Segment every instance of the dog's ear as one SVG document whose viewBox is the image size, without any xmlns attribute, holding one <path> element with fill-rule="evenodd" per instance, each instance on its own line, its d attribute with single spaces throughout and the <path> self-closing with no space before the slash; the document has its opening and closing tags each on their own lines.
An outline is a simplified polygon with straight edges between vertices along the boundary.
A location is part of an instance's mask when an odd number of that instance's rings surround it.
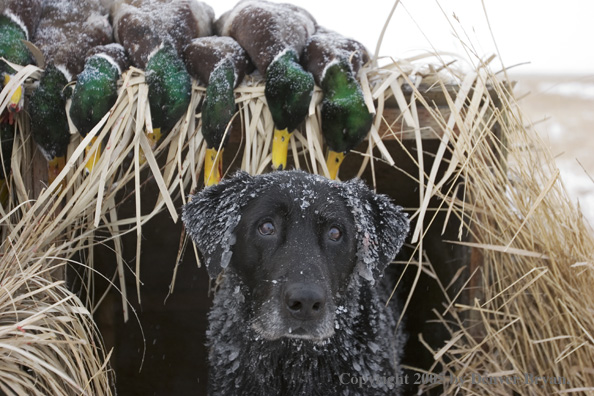
<svg viewBox="0 0 594 396">
<path fill-rule="evenodd" d="M 394 258 L 401 248 L 409 231 L 409 224 L 408 215 L 402 211 L 401 207 L 394 205 L 387 196 L 374 193 L 359 178 L 343 183 L 343 195 L 353 215 L 357 234 L 357 256 L 358 260 L 357 267 L 358 273 L 364 278 L 371 282 L 381 277 L 386 267 Z"/>
<path fill-rule="evenodd" d="M 219 184 L 208 187 L 191 197 L 191 201 L 184 206 L 182 214 L 182 219 L 187 232 L 195 243 L 201 255 L 210 277 L 214 279 L 227 267 L 231 259 L 232 253 L 231 248 L 235 242 L 234 230 L 240 219 L 240 209 L 249 198 L 251 189 L 253 189 L 252 176 L 244 172 L 239 172 L 231 178 L 223 179 Z"/>
</svg>

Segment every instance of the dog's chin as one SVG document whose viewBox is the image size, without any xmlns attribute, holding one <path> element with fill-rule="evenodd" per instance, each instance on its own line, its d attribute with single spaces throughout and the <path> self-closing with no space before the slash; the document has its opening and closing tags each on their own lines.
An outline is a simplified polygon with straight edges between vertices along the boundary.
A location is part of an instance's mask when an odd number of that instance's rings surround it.
<svg viewBox="0 0 594 396">
<path fill-rule="evenodd" d="M 296 329 L 294 330 L 290 329 L 291 331 L 278 335 L 271 335 L 271 338 L 263 337 L 269 341 L 284 339 L 291 339 L 307 341 L 317 344 L 322 344 L 326 342 L 334 333 L 333 331 L 329 334 L 313 334 L 309 333 L 304 330 L 300 329 Z"/>
<path fill-rule="evenodd" d="M 251 326 L 261 338 L 270 341 L 280 340 L 284 338 L 289 339 L 307 340 L 316 343 L 322 343 L 324 342 L 334 335 L 334 328 L 331 326 L 318 325 L 308 330 L 307 326 L 296 326 L 292 327 L 284 326 L 271 326 L 270 323 L 265 325 L 260 322 L 256 322 Z"/>
<path fill-rule="evenodd" d="M 281 337 L 288 338 L 307 340 L 319 343 L 324 341 L 334 335 L 334 331 L 318 334 L 309 332 L 301 327 L 294 329 L 289 328 L 288 331 Z"/>
</svg>

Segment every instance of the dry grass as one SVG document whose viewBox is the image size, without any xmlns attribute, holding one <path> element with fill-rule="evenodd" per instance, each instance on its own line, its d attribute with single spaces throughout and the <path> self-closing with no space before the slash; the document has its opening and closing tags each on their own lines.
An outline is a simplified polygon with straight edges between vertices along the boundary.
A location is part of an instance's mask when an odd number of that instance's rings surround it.
<svg viewBox="0 0 594 396">
<path fill-rule="evenodd" d="M 519 394 L 546 395 L 563 393 L 584 394 L 594 392 L 594 296 L 590 285 L 594 284 L 594 238 L 578 208 L 574 207 L 566 193 L 553 159 L 527 123 L 506 85 L 486 67 L 480 67 L 476 73 L 469 73 L 461 80 L 459 93 L 448 101 L 452 116 L 445 118 L 436 112 L 435 117 L 445 128 L 438 157 L 448 149 L 453 153 L 448 170 L 442 179 L 436 179 L 434 169 L 424 169 L 419 159 L 419 177 L 421 181 L 421 206 L 414 215 L 420 219 L 428 215 L 428 201 L 431 196 L 441 196 L 443 210 L 464 219 L 464 227 L 471 232 L 474 242 L 453 242 L 467 245 L 482 253 L 482 263 L 469 283 L 477 285 L 470 293 L 475 298 L 467 303 L 454 299 L 435 317 L 451 330 L 451 340 L 440 350 L 432 351 L 436 360 L 446 366 L 445 379 L 457 378 L 460 382 L 443 385 L 443 394 L 509 395 L 512 390 Z M 457 200 L 452 192 L 442 196 L 439 188 L 447 184 L 456 185 L 456 180 L 464 181 L 466 201 Z M 423 263 L 422 246 L 422 221 L 418 221 L 412 237 L 418 242 L 419 252 L 418 262 Z M 407 109 L 398 101 L 401 110 L 413 113 L 417 104 L 407 103 Z M 487 86 L 494 90 L 496 102 L 487 94 Z M 446 314 L 454 315 L 454 323 L 444 320 Z M 454 126 L 460 134 L 454 138 Z M 534 376 L 544 377 L 535 383 Z M 497 127 L 501 127 L 501 134 L 496 134 Z"/>
<path fill-rule="evenodd" d="M 8 395 L 111 395 L 112 376 L 107 367 L 108 357 L 100 346 L 101 342 L 91 314 L 82 302 L 66 288 L 56 275 L 63 271 L 67 249 L 61 245 L 57 246 L 49 239 L 44 239 L 60 223 L 44 212 L 33 212 L 34 203 L 29 200 L 31 188 L 28 175 L 31 170 L 31 152 L 27 143 L 30 139 L 26 119 L 22 113 L 16 118 L 12 163 L 12 172 L 8 184 L 11 191 L 8 202 L 4 207 L 0 206 L 0 233 L 2 237 L 0 248 L 0 393 Z M 31 65 L 20 70 L 13 82 L 18 83 L 39 77 L 39 70 Z M 14 88 L 9 84 L 0 94 L 0 110 L 5 108 L 9 92 Z M 52 238 L 60 235 L 59 242 L 65 235 L 53 234 Z"/>
<path fill-rule="evenodd" d="M 470 302 L 469 306 L 455 303 L 451 312 L 471 310 L 478 321 L 451 335 L 456 341 L 438 353 L 453 360 L 446 366 L 457 376 L 468 376 L 472 373 L 494 376 L 520 376 L 523 380 L 506 387 L 465 383 L 460 389 L 471 394 L 508 394 L 512 389 L 521 394 L 585 393 L 594 391 L 594 294 L 591 287 L 594 281 L 594 239 L 581 214 L 568 198 L 553 159 L 536 136 L 531 132 L 513 100 L 490 73 L 480 78 L 497 88 L 502 105 L 484 122 L 474 117 L 472 108 L 461 114 L 460 125 L 472 125 L 461 136 L 454 152 L 459 162 L 458 170 L 465 176 L 468 201 L 468 227 L 472 230 L 476 245 L 483 253 L 484 263 L 480 270 L 482 298 Z M 568 384 L 525 384 L 525 374 L 568 380 Z M 502 126 L 507 148 L 498 143 L 491 131 L 495 121 Z M 470 326 L 477 326 L 481 331 L 469 331 Z M 497 161 L 506 153 L 508 161 Z"/>
<path fill-rule="evenodd" d="M 78 298 L 66 288 L 63 281 L 57 280 L 56 274 L 64 270 L 63 252 L 54 245 L 37 250 L 35 245 L 37 234 L 22 232 L 15 238 L 5 238 L 0 246 L 0 393 L 7 395 L 110 395 L 113 378 L 107 366 L 109 357 L 101 347 L 101 339 L 90 312 Z M 54 224 L 46 217 L 37 219 L 36 226 L 42 229 Z M 3 233 L 11 228 L 7 217 L 1 217 L 0 223 Z"/>
</svg>

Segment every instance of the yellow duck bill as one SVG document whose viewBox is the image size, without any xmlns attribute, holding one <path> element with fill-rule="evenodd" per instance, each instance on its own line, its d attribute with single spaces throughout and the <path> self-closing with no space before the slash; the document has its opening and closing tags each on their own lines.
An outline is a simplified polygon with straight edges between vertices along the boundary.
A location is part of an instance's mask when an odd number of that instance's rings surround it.
<svg viewBox="0 0 594 396">
<path fill-rule="evenodd" d="M 90 174 L 93 169 L 99 160 L 101 153 L 101 143 L 97 146 L 96 150 L 92 151 L 92 148 L 96 141 L 98 137 L 93 137 L 90 142 L 85 149 L 85 158 L 88 158 L 85 166 L 85 170 L 86 174 Z M 89 157 L 89 153 L 92 152 Z"/>
<path fill-rule="evenodd" d="M 54 157 L 52 160 L 48 161 L 48 185 L 51 185 L 56 179 L 60 173 L 65 168 L 66 160 L 65 155 L 60 157 Z M 64 188 L 65 186 L 65 179 L 61 182 L 61 187 Z"/>
<path fill-rule="evenodd" d="M 7 107 L 10 112 L 19 112 L 23 108 L 24 102 L 23 89 L 22 85 L 18 85 L 17 87 L 11 96 Z M 11 76 L 5 73 L 4 80 L 4 86 L 8 85 L 10 81 Z"/>
<path fill-rule="evenodd" d="M 285 170 L 287 166 L 287 160 L 288 146 L 292 133 L 285 129 L 280 130 L 275 128 L 274 133 L 272 148 L 272 165 L 274 170 Z"/>
<path fill-rule="evenodd" d="M 329 173 L 330 179 L 334 180 L 337 178 L 340 166 L 345 158 L 345 153 L 341 152 L 337 152 L 329 150 L 326 162 Z"/>
<path fill-rule="evenodd" d="M 204 168 L 204 185 L 208 187 L 219 183 L 222 177 L 223 158 L 223 154 L 224 148 L 219 151 L 215 148 L 207 148 L 206 153 Z"/>
<path fill-rule="evenodd" d="M 152 128 L 154 129 L 150 132 L 146 132 L 146 135 L 149 142 L 149 144 L 152 150 L 154 150 L 161 138 L 162 137 L 161 128 Z M 144 153 L 142 148 L 140 148 L 139 155 L 139 164 L 142 165 L 146 162 L 146 157 Z"/>
<path fill-rule="evenodd" d="M 154 149 L 162 137 L 161 128 L 153 128 L 152 132 L 147 133 L 147 137 L 149 141 L 149 143 L 152 149 Z"/>
</svg>

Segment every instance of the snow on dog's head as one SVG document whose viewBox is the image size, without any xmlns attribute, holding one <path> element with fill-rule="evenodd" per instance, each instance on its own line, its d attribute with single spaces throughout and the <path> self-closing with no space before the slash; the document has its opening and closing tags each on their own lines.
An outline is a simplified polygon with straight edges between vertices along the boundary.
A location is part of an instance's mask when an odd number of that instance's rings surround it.
<svg viewBox="0 0 594 396">
<path fill-rule="evenodd" d="M 210 276 L 214 278 L 229 265 L 233 252 L 232 248 L 236 241 L 235 230 L 241 219 L 243 208 L 256 197 L 283 192 L 295 201 L 301 200 L 300 209 L 304 211 L 310 204 L 310 200 L 324 200 L 331 204 L 346 205 L 351 213 L 356 230 L 358 266 L 357 272 L 369 281 L 380 278 L 386 266 L 394 257 L 400 249 L 409 230 L 408 219 L 399 206 L 394 205 L 387 196 L 373 193 L 361 180 L 353 180 L 346 182 L 337 182 L 320 176 L 308 174 L 300 171 L 284 171 L 255 176 L 240 171 L 231 178 L 225 179 L 219 184 L 205 189 L 191 198 L 190 202 L 184 207 L 182 218 L 188 233 L 200 251 Z M 320 196 L 319 186 L 324 186 L 330 191 L 335 191 L 331 196 Z"/>
<path fill-rule="evenodd" d="M 375 194 L 360 181 L 339 182 L 298 171 L 286 171 L 257 176 L 240 173 L 200 192 L 184 208 L 182 219 L 197 248 L 210 276 L 216 278 L 223 273 L 209 316 L 208 344 L 210 368 L 209 387 L 211 394 L 316 394 L 321 384 L 327 384 L 329 393 L 360 394 L 361 389 L 352 384 L 339 382 L 339 373 L 354 372 L 364 377 L 375 375 L 393 376 L 399 372 L 399 356 L 403 341 L 396 326 L 397 306 L 385 306 L 389 291 L 386 282 L 377 282 L 401 247 L 408 230 L 408 220 L 405 214 L 385 196 Z M 374 384 L 375 394 L 397 394 L 385 384 Z"/>
<path fill-rule="evenodd" d="M 385 268 L 401 247 L 408 230 L 407 217 L 387 197 L 373 193 L 360 181 L 338 182 L 299 171 L 287 171 L 254 176 L 241 172 L 217 185 L 207 188 L 192 198 L 191 202 L 185 206 L 182 218 L 189 234 L 196 244 L 210 276 L 215 279 L 223 270 L 238 277 L 253 315 L 248 319 L 252 328 L 265 339 L 297 338 L 321 341 L 333 335 L 336 325 L 337 308 L 342 302 L 344 293 L 355 275 L 372 284 L 381 277 Z"/>
</svg>

